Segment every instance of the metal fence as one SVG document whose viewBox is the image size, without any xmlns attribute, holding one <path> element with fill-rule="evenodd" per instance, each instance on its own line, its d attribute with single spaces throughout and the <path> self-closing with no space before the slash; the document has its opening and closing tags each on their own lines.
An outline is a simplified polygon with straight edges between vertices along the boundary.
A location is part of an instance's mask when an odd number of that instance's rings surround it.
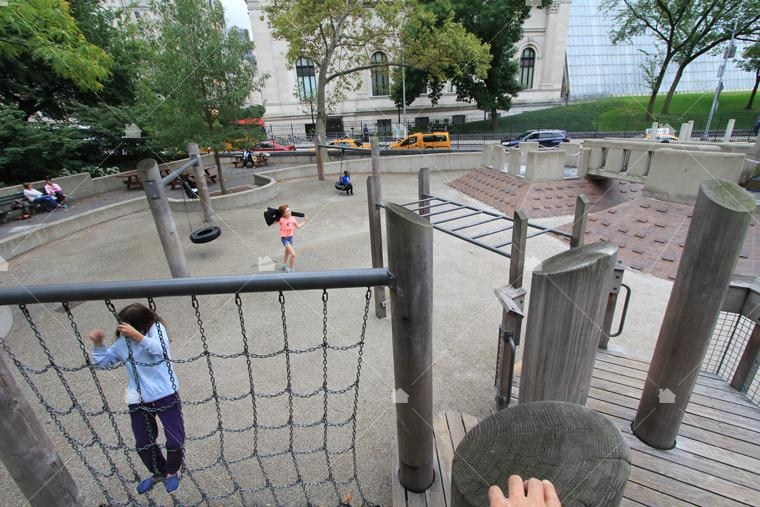
<svg viewBox="0 0 760 507">
<path fill-rule="evenodd" d="M 372 286 L 388 286 L 394 278 L 386 268 L 305 273 L 267 274 L 21 287 L 0 289 L 0 304 L 18 305 L 22 318 L 12 334 L 0 340 L 0 348 L 15 367 L 28 396 L 56 423 L 50 434 L 80 458 L 67 461 L 90 504 L 131 505 L 163 503 L 167 498 L 134 495 L 134 484 L 147 474 L 134 453 L 128 424 L 135 405 L 125 406 L 121 375 L 93 369 L 84 326 L 96 322 L 117 324 L 118 320 L 112 299 L 138 299 L 166 318 L 173 337 L 172 351 L 159 330 L 163 353 L 155 364 L 166 363 L 182 382 L 182 406 L 187 432 L 181 489 L 173 497 L 174 505 L 212 505 L 225 503 L 307 505 L 343 503 L 346 497 L 366 503 L 358 475 L 356 450 L 360 373 Z M 137 362 L 131 351 L 124 366 L 154 366 Z"/>
<path fill-rule="evenodd" d="M 719 315 L 713 331 L 713 336 L 701 368 L 705 372 L 712 373 L 729 382 L 747 397 L 754 404 L 760 406 L 760 357 L 750 358 L 749 370 L 739 371 L 739 367 L 743 360 L 747 361 L 747 351 L 755 326 L 754 322 L 740 313 L 722 311 Z M 741 378 L 737 378 L 738 372 Z"/>
</svg>

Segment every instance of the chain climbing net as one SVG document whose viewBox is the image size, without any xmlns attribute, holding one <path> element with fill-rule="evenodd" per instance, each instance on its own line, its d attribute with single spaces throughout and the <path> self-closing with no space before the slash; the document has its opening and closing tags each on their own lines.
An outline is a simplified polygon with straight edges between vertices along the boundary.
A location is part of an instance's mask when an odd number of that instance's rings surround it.
<svg viewBox="0 0 760 507">
<path fill-rule="evenodd" d="M 110 300 L 70 304 L 64 301 L 52 312 L 50 305 L 18 305 L 34 341 L 16 332 L 0 343 L 38 402 L 59 430 L 50 436 L 69 445 L 93 483 L 88 493 L 105 496 L 105 502 L 88 497 L 88 503 L 115 505 L 137 504 L 216 505 L 232 501 L 245 505 L 368 505 L 358 478 L 356 443 L 359 390 L 371 289 L 365 289 L 362 314 L 347 318 L 347 309 L 339 307 L 339 320 L 361 327 L 358 336 L 349 340 L 328 321 L 328 290 L 321 290 L 321 297 L 293 312 L 298 330 L 290 332 L 285 292 L 257 294 L 251 302 L 235 293 L 234 307 L 208 296 L 208 301 L 192 296 L 166 298 L 159 308 L 152 297 L 146 304 L 165 321 L 171 340 L 171 359 L 167 362 L 173 386 L 178 383 L 186 434 L 184 463 L 180 472 L 182 488 L 170 497 L 160 486 L 143 496 L 135 493 L 135 483 L 149 475 L 137 456 L 123 389 L 126 384 L 122 365 L 104 370 L 93 369 L 85 324 L 103 317 L 118 321 L 116 308 Z M 315 313 L 321 317 L 321 330 L 298 320 L 308 313 L 313 322 Z M 131 347 L 126 367 L 155 366 L 135 361 Z M 257 308 L 253 325 L 246 322 L 244 308 Z M 163 448 L 164 438 L 159 432 L 157 441 Z M 210 308 L 204 321 L 201 308 Z M 164 359 L 168 357 L 162 334 Z M 302 291 L 292 295 L 304 299 Z"/>
</svg>

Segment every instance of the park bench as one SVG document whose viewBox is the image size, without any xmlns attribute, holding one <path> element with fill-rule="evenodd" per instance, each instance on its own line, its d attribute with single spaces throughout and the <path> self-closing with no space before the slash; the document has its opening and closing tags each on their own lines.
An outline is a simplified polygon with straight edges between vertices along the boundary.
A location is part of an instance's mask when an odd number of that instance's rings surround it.
<svg viewBox="0 0 760 507">
<path fill-rule="evenodd" d="M 143 187 L 139 176 L 136 170 L 120 172 L 117 176 L 121 178 L 123 183 L 125 184 L 128 190 L 132 190 L 133 188 L 140 189 Z M 204 170 L 206 177 L 207 183 L 216 183 L 218 175 L 207 168 Z M 175 190 L 180 183 L 179 178 L 177 178 L 170 183 L 171 190 Z M 171 171 L 166 168 L 161 171 L 162 178 L 171 172 Z M 192 174 L 186 171 L 185 176 L 189 175 L 192 180 Z"/>
<path fill-rule="evenodd" d="M 269 154 L 265 153 L 253 153 L 253 167 L 257 167 L 263 165 L 268 165 Z M 246 167 L 248 162 L 243 160 L 241 155 L 237 155 L 232 163 L 237 169 L 238 165 L 242 165 L 242 167 Z"/>
<path fill-rule="evenodd" d="M 41 208 L 41 204 L 32 202 L 27 199 L 22 191 L 5 196 L 0 198 L 0 222 L 5 223 L 8 217 L 14 215 L 21 215 L 34 213 Z"/>
</svg>

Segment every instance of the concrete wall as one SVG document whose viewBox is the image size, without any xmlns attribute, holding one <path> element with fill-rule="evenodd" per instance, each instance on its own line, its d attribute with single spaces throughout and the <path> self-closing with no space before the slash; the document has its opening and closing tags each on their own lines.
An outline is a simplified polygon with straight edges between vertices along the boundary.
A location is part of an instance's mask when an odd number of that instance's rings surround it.
<svg viewBox="0 0 760 507">
<path fill-rule="evenodd" d="M 560 180 L 564 178 L 565 158 L 565 152 L 562 150 L 546 150 L 544 151 L 529 151 L 527 154 L 527 159 L 525 175 L 525 179 L 529 181 L 539 181 Z"/>
<path fill-rule="evenodd" d="M 704 179 L 721 178 L 738 183 L 746 155 L 705 151 L 701 152 L 691 151 L 686 153 L 682 150 L 664 148 L 654 152 L 653 157 L 652 167 L 646 180 L 644 191 L 646 195 L 660 199 L 688 204 L 694 204 L 700 184 Z"/>
<path fill-rule="evenodd" d="M 94 226 L 105 221 L 149 209 L 145 196 L 99 208 L 58 221 L 48 225 L 41 224 L 33 229 L 24 231 L 5 238 L 0 243 L 0 256 L 7 261 L 25 252 L 44 244 L 67 236 L 78 231 Z"/>
<path fill-rule="evenodd" d="M 507 171 L 506 163 L 507 157 L 504 148 L 499 144 L 490 144 L 484 146 L 482 151 L 480 166 L 500 171 Z"/>
<path fill-rule="evenodd" d="M 79 173 L 74 175 L 57 177 L 53 180 L 61 186 L 65 193 L 79 199 L 106 192 L 125 188 L 121 178 L 114 175 L 110 175 L 94 178 L 91 177 L 89 173 Z M 0 197 L 2 197 L 22 191 L 23 187 L 20 185 L 8 186 L 0 189 Z M 159 165 L 159 169 L 170 168 L 178 168 L 190 159 L 184 159 Z M 205 167 L 215 167 L 215 163 L 212 155 L 203 155 L 201 159 Z M 44 180 L 31 182 L 35 188 L 41 189 L 44 185 Z"/>
<path fill-rule="evenodd" d="M 224 195 L 211 195 L 211 208 L 216 212 L 224 211 L 232 209 L 251 207 L 271 200 L 279 194 L 279 188 L 276 181 L 272 178 L 261 173 L 254 175 L 254 182 L 256 186 L 251 186 L 249 189 L 235 192 Z M 171 211 L 190 212 L 201 212 L 201 205 L 200 200 L 196 199 L 190 200 L 168 198 Z"/>
</svg>

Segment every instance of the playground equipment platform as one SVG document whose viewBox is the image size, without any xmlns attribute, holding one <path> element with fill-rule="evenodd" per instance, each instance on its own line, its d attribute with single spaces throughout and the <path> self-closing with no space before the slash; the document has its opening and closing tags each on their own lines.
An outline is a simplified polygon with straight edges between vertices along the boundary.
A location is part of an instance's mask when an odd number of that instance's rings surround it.
<svg viewBox="0 0 760 507">
<path fill-rule="evenodd" d="M 631 450 L 632 462 L 631 473 L 624 493 L 623 506 L 758 505 L 760 493 L 760 410 L 721 379 L 711 374 L 701 372 L 680 429 L 675 449 L 664 451 L 649 447 L 632 434 L 631 427 L 648 369 L 648 363 L 608 352 L 598 351 L 587 405 L 610 419 L 622 433 Z M 434 423 L 436 451 L 435 456 L 435 483 L 425 493 L 415 493 L 404 489 L 397 477 L 397 458 L 393 465 L 393 503 L 394 507 L 413 506 L 450 506 L 451 464 L 455 449 L 464 436 L 478 421 L 474 416 L 452 411 L 437 414 Z M 513 403 L 517 403 L 516 388 L 513 393 Z"/>
</svg>

